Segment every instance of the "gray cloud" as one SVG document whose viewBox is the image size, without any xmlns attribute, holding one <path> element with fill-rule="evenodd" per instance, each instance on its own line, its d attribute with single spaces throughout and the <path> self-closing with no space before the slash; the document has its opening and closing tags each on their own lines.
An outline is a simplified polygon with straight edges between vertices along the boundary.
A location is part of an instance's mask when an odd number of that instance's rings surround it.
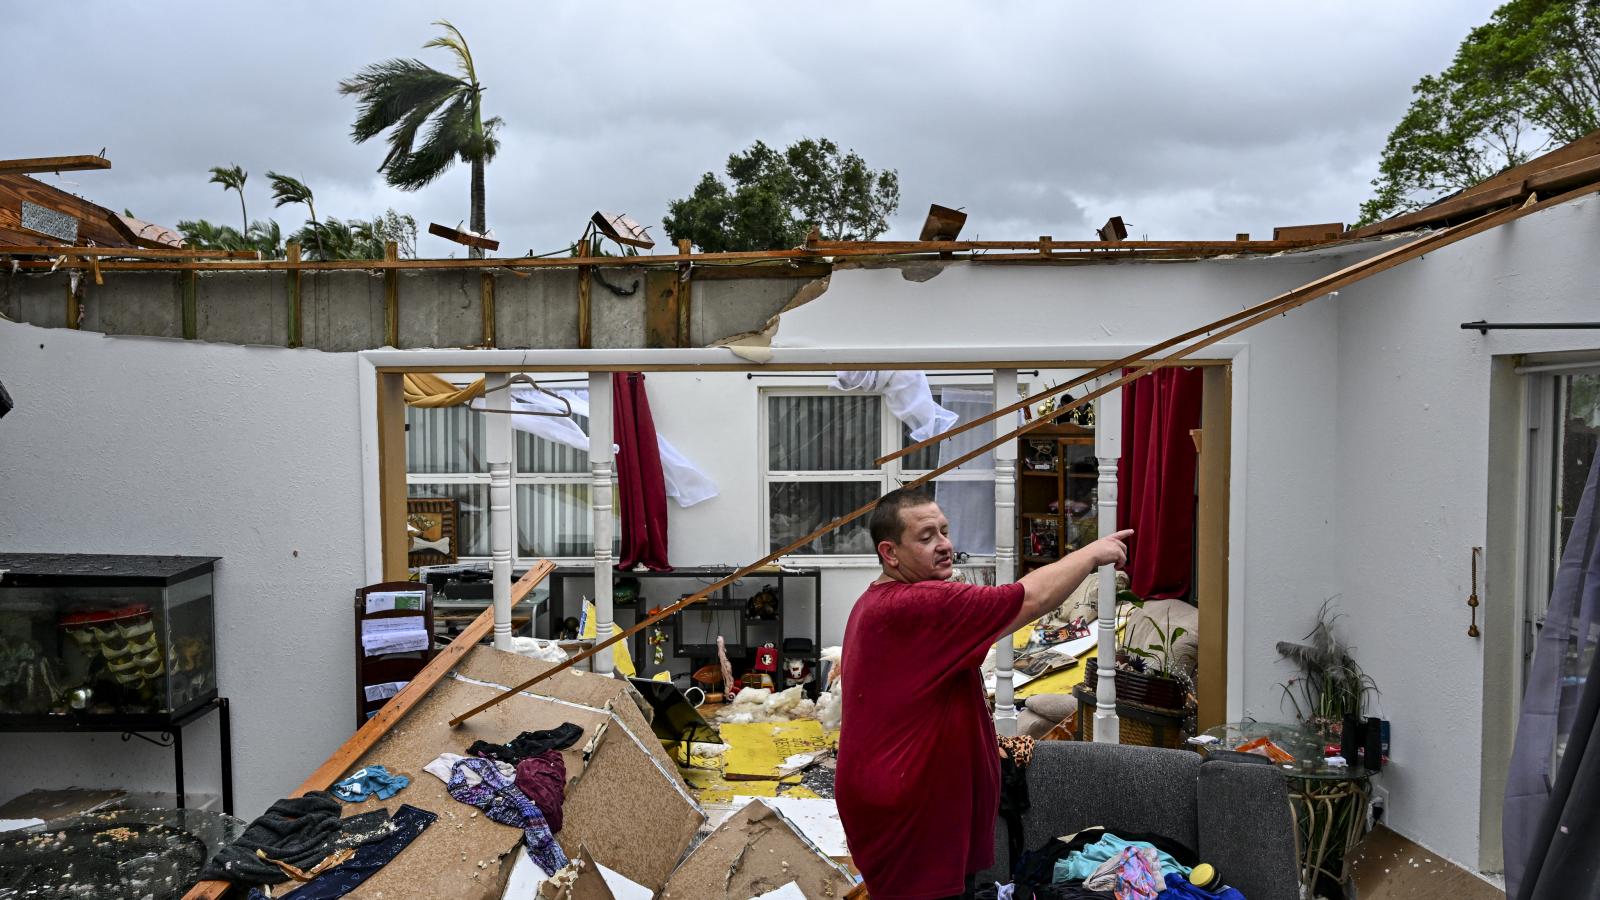
<svg viewBox="0 0 1600 900">
<path fill-rule="evenodd" d="M 447 12 L 473 44 L 490 111 L 506 119 L 502 152 L 488 172 L 489 220 L 507 253 L 552 250 L 574 240 L 595 208 L 627 212 L 657 233 L 667 203 L 757 138 L 781 146 L 803 135 L 826 136 L 901 174 L 902 206 L 890 237 L 914 237 L 929 201 L 967 208 L 969 237 L 1086 239 L 1108 215 L 1123 214 L 1138 234 L 1182 240 L 1269 234 L 1274 225 L 1350 219 L 1368 192 L 1384 137 L 1405 108 L 1416 78 L 1444 67 L 1467 29 L 1488 19 L 1494 0 L 1425 0 L 1404 4 L 1353 0 L 1337 4 L 1129 4 L 1113 9 L 1050 3 L 864 3 L 810 6 L 803 15 L 767 4 L 482 4 Z M 237 222 L 237 201 L 205 181 L 208 166 L 237 162 L 252 172 L 247 194 L 252 218 L 274 215 L 288 228 L 303 211 L 270 209 L 264 172 L 275 168 L 311 183 L 324 216 L 370 216 L 389 207 L 452 225 L 467 216 L 467 172 L 459 166 L 425 190 L 409 195 L 386 187 L 374 170 L 384 150 L 348 140 L 354 104 L 335 91 L 336 82 L 369 62 L 403 54 L 447 66 L 441 51 L 421 51 L 439 7 L 412 2 L 257 5 L 84 3 L 71 15 L 40 4 L 8 11 L 10 66 L 35 77 L 0 102 L 4 156 L 108 151 L 113 171 L 64 175 L 63 185 L 101 203 L 167 224 L 195 216 Z M 424 236 L 423 254 L 445 256 L 460 248 Z"/>
</svg>

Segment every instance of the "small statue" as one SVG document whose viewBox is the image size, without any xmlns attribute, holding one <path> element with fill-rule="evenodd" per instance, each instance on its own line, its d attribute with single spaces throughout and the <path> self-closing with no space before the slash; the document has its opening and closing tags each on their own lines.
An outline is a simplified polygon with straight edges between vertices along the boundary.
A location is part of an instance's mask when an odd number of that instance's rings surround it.
<svg viewBox="0 0 1600 900">
<path fill-rule="evenodd" d="M 778 596 L 776 591 L 771 585 L 762 588 L 748 599 L 746 612 L 748 617 L 753 620 L 760 620 L 769 621 L 778 619 Z"/>
<path fill-rule="evenodd" d="M 809 683 L 812 679 L 812 672 L 807 660 L 796 657 L 789 657 L 784 664 L 784 678 L 786 687 L 792 687 Z"/>
</svg>

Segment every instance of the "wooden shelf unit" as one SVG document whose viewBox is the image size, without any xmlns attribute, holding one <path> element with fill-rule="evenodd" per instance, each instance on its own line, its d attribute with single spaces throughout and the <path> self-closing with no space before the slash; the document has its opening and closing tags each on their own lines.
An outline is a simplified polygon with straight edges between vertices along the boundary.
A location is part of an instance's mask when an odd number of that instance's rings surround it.
<svg viewBox="0 0 1600 900">
<path fill-rule="evenodd" d="M 1097 536 L 1097 460 L 1094 454 L 1094 429 L 1073 424 L 1053 423 L 1018 439 L 1017 519 L 1018 576 L 1056 560 Z M 1042 460 L 1049 460 L 1049 468 L 1035 467 Z"/>
</svg>

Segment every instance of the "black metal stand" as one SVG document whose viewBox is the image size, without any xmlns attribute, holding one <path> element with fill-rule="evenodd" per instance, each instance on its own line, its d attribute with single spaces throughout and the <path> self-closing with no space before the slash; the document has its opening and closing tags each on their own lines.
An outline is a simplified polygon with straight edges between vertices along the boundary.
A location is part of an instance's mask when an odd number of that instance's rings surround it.
<svg viewBox="0 0 1600 900">
<path fill-rule="evenodd" d="M 41 715 L 0 718 L 0 732 L 63 732 L 120 733 L 123 742 L 136 738 L 156 746 L 173 749 L 177 808 L 185 808 L 183 728 L 215 708 L 219 713 L 219 748 L 222 782 L 222 801 L 224 813 L 231 815 L 233 811 L 233 783 L 230 705 L 227 697 L 213 697 L 176 716 L 159 714 L 107 715 Z"/>
</svg>

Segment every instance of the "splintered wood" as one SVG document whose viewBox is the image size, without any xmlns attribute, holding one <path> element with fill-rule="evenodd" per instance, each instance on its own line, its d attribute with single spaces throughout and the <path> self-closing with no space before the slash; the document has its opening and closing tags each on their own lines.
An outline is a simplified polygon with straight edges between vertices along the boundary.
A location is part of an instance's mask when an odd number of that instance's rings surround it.
<svg viewBox="0 0 1600 900">
<path fill-rule="evenodd" d="M 805 898 L 843 898 L 855 884 L 850 874 L 808 841 L 779 813 L 757 800 L 731 815 L 695 849 L 674 872 L 660 896 L 677 900 L 748 900 L 795 882 Z"/>
</svg>

